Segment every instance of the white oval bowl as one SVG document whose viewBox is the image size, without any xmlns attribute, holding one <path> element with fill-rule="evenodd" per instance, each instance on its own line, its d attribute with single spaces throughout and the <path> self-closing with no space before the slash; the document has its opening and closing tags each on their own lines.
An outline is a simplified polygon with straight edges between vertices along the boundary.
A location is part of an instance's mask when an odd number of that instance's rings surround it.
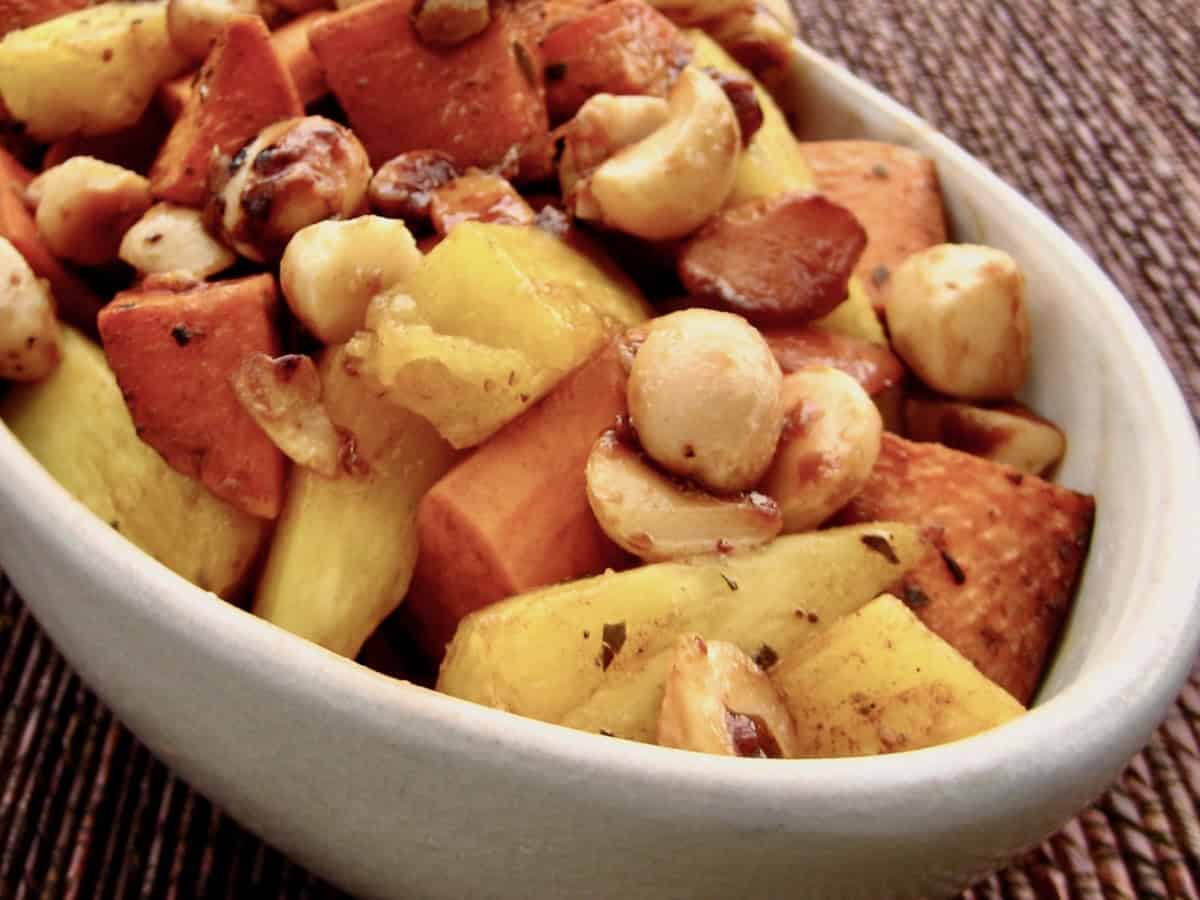
<svg viewBox="0 0 1200 900">
<path fill-rule="evenodd" d="M 486 709 L 373 674 L 204 594 L 141 553 L 71 497 L 0 427 L 0 561 L 44 628 L 86 681 L 160 758 L 252 830 L 319 873 L 362 897 L 676 897 L 909 898 L 950 894 L 1053 831 L 1103 791 L 1162 718 L 1190 670 L 1200 634 L 1200 561 L 1191 546 L 1200 530 L 1200 455 L 1191 416 L 1154 345 L 1114 286 L 1065 234 L 985 168 L 909 112 L 806 47 L 800 45 L 794 81 L 804 138 L 867 137 L 907 144 L 935 158 L 957 237 L 1009 250 L 1025 267 L 1035 336 L 1031 405 L 1064 426 L 1072 444 L 1060 480 L 1097 496 L 1098 521 L 1077 604 L 1038 704 L 1028 715 L 989 733 L 938 748 L 864 760 L 760 761 L 706 757 L 584 734 Z"/>
</svg>

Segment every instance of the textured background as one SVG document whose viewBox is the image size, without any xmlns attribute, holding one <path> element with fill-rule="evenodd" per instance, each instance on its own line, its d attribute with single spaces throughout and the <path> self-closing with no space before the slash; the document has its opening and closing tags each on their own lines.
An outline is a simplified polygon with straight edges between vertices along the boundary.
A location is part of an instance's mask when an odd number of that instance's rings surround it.
<svg viewBox="0 0 1200 900">
<path fill-rule="evenodd" d="M 1090 250 L 1137 308 L 1186 391 L 1194 415 L 1200 408 L 1200 13 L 1194 0 L 991 0 L 906 0 L 801 0 L 802 29 L 810 42 L 917 111 L 1032 198 Z M 78 681 L 0 578 L 0 898 L 341 897 L 245 832 L 165 770 Z M 1196 673 L 1167 721 L 1106 796 L 1060 833 L 965 895 L 975 898 L 1195 898 L 1200 877 L 1199 763 L 1200 681 Z"/>
</svg>

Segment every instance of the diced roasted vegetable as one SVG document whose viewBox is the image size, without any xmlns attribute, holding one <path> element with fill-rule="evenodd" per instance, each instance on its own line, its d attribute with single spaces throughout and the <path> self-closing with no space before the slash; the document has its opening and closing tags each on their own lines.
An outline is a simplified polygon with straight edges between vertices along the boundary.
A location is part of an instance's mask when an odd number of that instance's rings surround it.
<svg viewBox="0 0 1200 900">
<path fill-rule="evenodd" d="M 492 437 L 433 486 L 421 504 L 418 520 L 420 547 L 413 587 L 406 608 L 419 628 L 421 641 L 432 657 L 441 658 L 459 620 L 471 612 L 518 593 L 628 565 L 628 558 L 601 530 L 590 510 L 585 490 L 585 463 L 596 437 L 625 413 L 625 374 L 614 342 L 609 342 L 602 351 L 570 375 L 543 400 Z"/>
<path fill-rule="evenodd" d="M 352 375 L 341 347 L 329 349 L 320 363 L 324 406 L 344 437 L 341 473 L 330 479 L 304 468 L 294 470 L 254 604 L 254 611 L 263 618 L 345 656 L 354 657 L 368 637 L 405 596 L 417 554 L 416 515 L 419 498 L 452 464 L 456 455 L 428 424 L 416 416 L 379 399 L 362 378 Z"/>
<path fill-rule="evenodd" d="M 431 251 L 404 284 L 401 292 L 377 298 L 368 312 L 367 329 L 347 345 L 350 355 L 361 362 L 362 372 L 380 385 L 392 401 L 427 418 L 457 448 L 477 445 L 542 397 L 570 371 L 583 362 L 615 331 L 643 320 L 647 312 L 637 291 L 621 274 L 599 265 L 564 242 L 536 228 L 519 228 L 479 222 L 464 222 Z"/>
<path fill-rule="evenodd" d="M 442 235 L 447 234 L 457 225 L 466 221 L 491 222 L 506 225 L 533 225 L 535 217 L 533 210 L 507 180 L 498 175 L 476 171 L 471 171 L 431 191 L 430 216 L 435 230 Z"/>
<path fill-rule="evenodd" d="M 445 50 L 425 45 L 410 21 L 417 0 L 385 0 L 354 6 L 321 21 L 310 30 L 310 44 L 324 66 L 328 81 L 376 166 L 407 150 L 437 149 L 450 155 L 458 166 L 488 168 L 503 162 L 514 146 L 517 150 L 521 178 L 536 179 L 550 174 L 550 144 L 536 46 L 523 31 L 511 7 L 498 7 L 488 27 L 475 39 Z"/>
<path fill-rule="evenodd" d="M 195 83 L 151 171 L 151 184 L 156 196 L 182 205 L 203 206 L 211 156 L 215 153 L 232 156 L 264 128 L 277 121 L 303 115 L 303 108 L 290 75 L 275 53 L 266 27 L 259 16 L 237 15 L 227 22 L 196 78 Z"/>
<path fill-rule="evenodd" d="M 167 285 L 151 280 L 138 289 L 120 294 L 100 313 L 99 326 L 106 353 L 141 439 L 160 452 L 173 468 L 200 481 L 214 493 L 246 512 L 269 519 L 278 515 L 283 493 L 284 457 L 239 403 L 229 380 L 247 355 L 258 352 L 273 356 L 279 355 L 279 337 L 276 329 L 277 293 L 273 276 L 266 274 L 227 282 Z"/>
<path fill-rule="evenodd" d="M 26 261 L 8 240 L 0 237 L 0 378 L 22 381 L 36 381 L 48 375 L 58 363 L 60 355 L 59 327 L 54 314 L 54 304 L 45 281 L 38 279 Z"/>
<path fill-rule="evenodd" d="M 884 288 L 892 271 L 912 253 L 945 242 L 947 234 L 940 187 L 932 160 L 917 152 L 898 145 L 865 141 L 830 141 L 799 143 L 801 155 L 813 172 L 818 188 L 835 202 L 849 209 L 861 222 L 867 233 L 867 244 L 855 269 L 877 306 L 882 306 Z"/>
<path fill-rule="evenodd" d="M 256 557 L 268 529 L 267 523 L 243 512 L 213 495 L 200 483 L 172 469 L 151 447 L 140 441 L 120 391 L 100 348 L 70 327 L 62 332 L 62 361 L 49 377 L 35 384 L 13 386 L 0 402 L 0 418 L 53 477 L 88 509 L 150 555 L 201 588 L 226 597 L 234 597 Z"/>
<path fill-rule="evenodd" d="M 956 401 L 928 396 L 907 397 L 904 409 L 906 436 L 915 441 L 930 441 L 943 444 L 951 448 L 1013 466 L 1027 473 L 1043 476 L 1060 461 L 1066 451 L 1066 437 L 1060 428 L 1018 403 L 1009 403 L 996 407 L 979 407 Z"/>
<path fill-rule="evenodd" d="M 895 518 L 922 529 L 938 549 L 910 575 L 898 594 L 925 623 L 1021 703 L 1030 703 L 1049 654 L 1067 617 L 1090 541 L 1094 507 L 1092 498 L 999 464 L 933 444 L 916 444 L 885 432 L 878 461 L 864 488 L 836 518 L 841 524 Z"/>
<path fill-rule="evenodd" d="M 732 643 L 754 657 L 764 649 L 781 659 L 900 579 L 928 549 L 914 528 L 879 523 L 869 526 L 782 537 L 762 549 L 726 556 L 704 556 L 685 562 L 661 563 L 543 589 L 498 603 L 462 621 L 439 675 L 438 688 L 460 697 L 538 719 L 645 741 L 653 741 L 675 640 L 689 632 Z"/>
<path fill-rule="evenodd" d="M 967 659 L 929 629 L 896 597 L 885 594 L 844 618 L 785 657 L 770 671 L 797 726 L 799 757 L 845 757 L 914 750 L 964 738 L 1007 722 L 1025 711 L 1011 695 L 985 677 Z"/>
<path fill-rule="evenodd" d="M 24 30 L 9 33 L 0 43 L 0 95 L 14 118 L 25 123 L 31 135 L 47 142 L 76 134 L 103 134 L 131 126 L 142 116 L 160 82 L 180 72 L 187 60 L 172 44 L 167 31 L 165 1 L 148 2 L 114 2 L 83 9 Z"/>
</svg>

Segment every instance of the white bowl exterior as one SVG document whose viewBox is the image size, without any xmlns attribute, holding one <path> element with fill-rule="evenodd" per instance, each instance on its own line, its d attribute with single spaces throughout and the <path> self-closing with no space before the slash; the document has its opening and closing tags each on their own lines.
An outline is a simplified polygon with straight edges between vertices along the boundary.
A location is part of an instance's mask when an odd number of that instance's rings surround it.
<svg viewBox="0 0 1200 900">
<path fill-rule="evenodd" d="M 1147 738 L 1183 683 L 1197 649 L 1199 564 L 1189 545 L 1200 529 L 1200 458 L 1190 414 L 1154 346 L 1114 287 L 1074 244 L 1001 181 L 906 111 L 805 47 L 796 70 L 804 89 L 806 137 L 867 136 L 909 144 L 935 157 L 960 238 L 985 241 L 1013 252 L 1027 271 L 1036 341 L 1031 403 L 1065 426 L 1072 443 L 1062 479 L 1098 496 L 1097 530 L 1077 608 L 1039 706 L 1012 724 L 954 745 L 869 760 L 757 761 L 712 758 L 586 735 L 488 710 L 377 676 L 201 593 L 140 553 L 69 496 L 0 428 L 0 560 L 45 629 L 86 680 L 153 751 L 208 796 L 280 848 L 359 895 L 373 897 L 675 897 L 906 898 L 947 894 L 1050 832 L 1098 795 Z"/>
</svg>

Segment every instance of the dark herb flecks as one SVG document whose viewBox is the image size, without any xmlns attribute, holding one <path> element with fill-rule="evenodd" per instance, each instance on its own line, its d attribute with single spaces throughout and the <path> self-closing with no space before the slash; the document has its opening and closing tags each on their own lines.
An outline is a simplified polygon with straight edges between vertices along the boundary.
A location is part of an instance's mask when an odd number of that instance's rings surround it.
<svg viewBox="0 0 1200 900">
<path fill-rule="evenodd" d="M 959 564 L 945 549 L 941 549 L 940 554 L 955 584 L 960 585 L 964 584 L 966 580 L 966 573 Z"/>
<path fill-rule="evenodd" d="M 929 603 L 930 599 L 926 593 L 919 587 L 911 583 L 906 583 L 903 587 L 903 602 L 910 608 L 916 609 Z"/>
<path fill-rule="evenodd" d="M 883 556 L 890 564 L 899 564 L 899 560 L 890 542 L 887 538 L 880 535 L 866 534 L 861 537 L 861 542 L 869 549 Z"/>
<path fill-rule="evenodd" d="M 191 331 L 186 324 L 180 323 L 173 326 L 170 332 L 171 336 L 179 347 L 184 347 L 188 345 L 192 339 L 193 335 Z"/>
<path fill-rule="evenodd" d="M 739 586 L 736 581 L 725 574 L 721 572 L 721 576 L 731 592 L 735 592 L 739 590 Z"/>
<path fill-rule="evenodd" d="M 762 671 L 767 671 L 778 662 L 779 658 L 777 652 L 769 645 L 765 643 L 758 650 L 754 657 L 754 661 Z"/>
<path fill-rule="evenodd" d="M 602 670 L 606 671 L 625 644 L 627 634 L 625 621 L 617 623 L 607 623 L 603 625 L 602 634 L 602 645 L 597 661 Z"/>
</svg>

